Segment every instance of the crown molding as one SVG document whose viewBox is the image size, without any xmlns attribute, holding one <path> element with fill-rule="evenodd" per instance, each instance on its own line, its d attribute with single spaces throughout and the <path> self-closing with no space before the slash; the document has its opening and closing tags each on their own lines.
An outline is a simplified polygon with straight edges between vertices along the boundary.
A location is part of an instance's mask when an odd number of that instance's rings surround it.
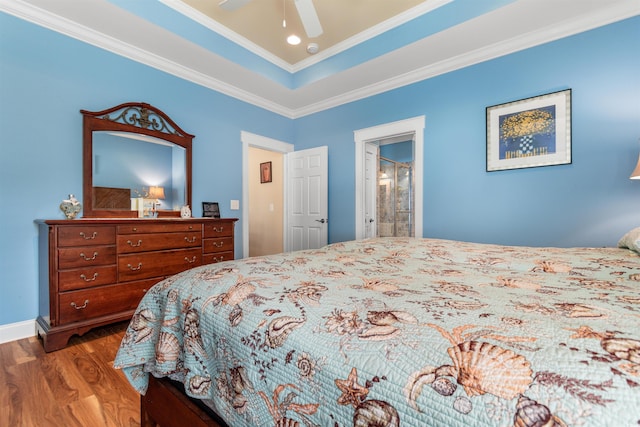
<svg viewBox="0 0 640 427">
<path fill-rule="evenodd" d="M 163 57 L 82 25 L 76 22 L 37 7 L 22 0 L 0 0 L 0 10 L 22 19 L 178 77 L 288 118 L 294 119 L 352 102 L 502 56 L 635 16 L 640 15 L 640 3 L 635 1 L 625 1 L 546 27 L 449 58 L 355 89 L 342 91 L 340 95 L 323 98 L 324 94 L 308 96 L 304 87 L 297 89 L 288 89 L 275 84 L 269 89 L 270 93 L 261 96 L 242 87 L 242 83 L 233 84 Z M 404 55 L 415 56 L 416 49 L 429 37 L 326 78 L 323 84 L 347 85 L 345 75 L 356 71 L 362 75 L 393 58 L 395 62 Z M 215 61 L 214 65 L 230 69 L 230 61 L 212 53 L 210 60 Z M 463 30 L 466 22 L 450 29 L 458 31 Z M 258 75 L 248 70 L 247 72 L 259 79 Z M 440 36 L 449 30 L 436 34 Z M 299 105 L 294 108 L 289 105 Z"/>
</svg>

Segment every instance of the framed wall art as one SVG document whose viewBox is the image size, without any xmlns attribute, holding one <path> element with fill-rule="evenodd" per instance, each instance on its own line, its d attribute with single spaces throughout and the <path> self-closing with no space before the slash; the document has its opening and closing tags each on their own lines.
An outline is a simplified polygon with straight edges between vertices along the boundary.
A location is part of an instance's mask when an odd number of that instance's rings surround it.
<svg viewBox="0 0 640 427">
<path fill-rule="evenodd" d="M 220 218 L 220 213 L 219 206 L 218 202 L 202 202 L 203 210 L 203 217 L 216 218 Z"/>
<path fill-rule="evenodd" d="M 260 163 L 260 182 L 263 183 L 268 183 L 272 182 L 272 162 L 270 161 L 268 162 Z"/>
<path fill-rule="evenodd" d="M 493 171 L 566 164 L 571 164 L 571 89 L 565 90 L 493 106 L 486 108 L 486 143 L 487 147 L 486 170 Z"/>
</svg>

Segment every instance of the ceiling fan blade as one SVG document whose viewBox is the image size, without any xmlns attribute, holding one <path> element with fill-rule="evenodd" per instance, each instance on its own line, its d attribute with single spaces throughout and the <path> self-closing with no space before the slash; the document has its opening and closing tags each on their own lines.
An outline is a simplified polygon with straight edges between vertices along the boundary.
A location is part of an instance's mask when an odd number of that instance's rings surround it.
<svg viewBox="0 0 640 427">
<path fill-rule="evenodd" d="M 295 0 L 295 4 L 306 33 L 309 38 L 317 37 L 323 33 L 323 30 L 321 25 L 312 0 Z"/>
<path fill-rule="evenodd" d="M 247 4 L 253 0 L 221 0 L 218 5 L 220 7 L 226 10 L 235 10 Z"/>
</svg>

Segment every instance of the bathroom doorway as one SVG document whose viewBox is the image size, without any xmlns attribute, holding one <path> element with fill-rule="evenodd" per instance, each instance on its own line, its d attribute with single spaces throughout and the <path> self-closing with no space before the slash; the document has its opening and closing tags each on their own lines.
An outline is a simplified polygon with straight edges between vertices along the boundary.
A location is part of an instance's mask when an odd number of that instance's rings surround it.
<svg viewBox="0 0 640 427">
<path fill-rule="evenodd" d="M 413 202 L 414 198 L 413 171 L 413 160 L 403 162 L 394 160 L 381 155 L 379 158 L 377 204 L 377 237 L 415 237 Z"/>
</svg>

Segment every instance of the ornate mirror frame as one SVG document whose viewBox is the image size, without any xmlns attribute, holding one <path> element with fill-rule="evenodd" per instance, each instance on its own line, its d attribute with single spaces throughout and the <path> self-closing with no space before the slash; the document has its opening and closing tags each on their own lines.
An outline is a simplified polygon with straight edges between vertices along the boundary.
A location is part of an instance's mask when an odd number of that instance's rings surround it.
<svg viewBox="0 0 640 427">
<path fill-rule="evenodd" d="M 97 131 L 123 132 L 146 135 L 172 143 L 185 149 L 185 204 L 191 206 L 192 166 L 192 141 L 195 136 L 185 132 L 162 111 L 157 108 L 145 103 L 124 103 L 106 110 L 95 112 L 84 110 L 79 111 L 83 114 L 83 216 L 89 218 L 138 217 L 138 211 L 128 210 L 94 209 L 93 190 L 93 134 Z M 159 216 L 180 216 L 180 211 L 159 211 Z"/>
</svg>

